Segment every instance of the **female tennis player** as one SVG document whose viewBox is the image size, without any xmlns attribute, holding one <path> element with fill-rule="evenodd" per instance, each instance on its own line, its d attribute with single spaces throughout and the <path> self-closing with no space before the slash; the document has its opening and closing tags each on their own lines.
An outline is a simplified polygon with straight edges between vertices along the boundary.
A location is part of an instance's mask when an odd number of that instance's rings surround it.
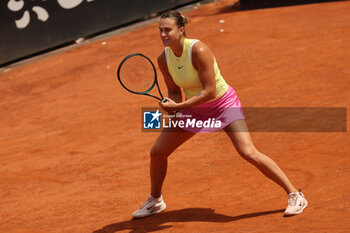
<svg viewBox="0 0 350 233">
<path fill-rule="evenodd" d="M 272 159 L 257 150 L 252 141 L 245 122 L 242 112 L 227 114 L 228 109 L 241 109 L 241 105 L 235 91 L 225 81 L 221 75 L 214 56 L 206 44 L 198 40 L 186 38 L 185 30 L 186 18 L 176 11 L 168 11 L 161 15 L 159 26 L 160 36 L 165 49 L 158 58 L 158 64 L 165 80 L 169 95 L 166 102 L 159 103 L 161 108 L 169 113 L 178 112 L 194 115 L 200 115 L 208 119 L 216 119 L 222 122 L 221 126 L 230 138 L 237 151 L 243 158 L 256 167 L 266 176 L 283 188 L 289 196 L 288 205 L 285 211 L 285 215 L 295 215 L 301 213 L 308 203 L 300 189 L 298 191 L 291 183 L 285 174 Z M 174 129 L 163 129 L 150 153 L 150 165 L 151 193 L 141 207 L 132 214 L 134 218 L 141 218 L 166 210 L 166 205 L 163 199 L 161 189 L 167 170 L 167 157 L 176 149 L 200 130 L 186 130 L 178 127 Z M 182 99 L 181 87 L 185 94 L 185 100 Z"/>
</svg>

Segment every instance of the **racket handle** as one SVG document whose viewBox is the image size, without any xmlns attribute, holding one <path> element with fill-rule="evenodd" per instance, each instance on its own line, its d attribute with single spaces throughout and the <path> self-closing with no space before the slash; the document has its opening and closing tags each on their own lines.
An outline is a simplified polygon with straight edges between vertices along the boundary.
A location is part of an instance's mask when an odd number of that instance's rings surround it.
<svg viewBox="0 0 350 233">
<path fill-rule="evenodd" d="M 164 98 L 160 101 L 163 103 L 165 103 L 169 101 L 163 97 Z M 175 115 L 181 112 L 177 111 L 174 111 L 173 114 Z"/>
<path fill-rule="evenodd" d="M 167 101 L 168 100 L 164 98 L 160 101 L 163 103 L 166 103 Z M 181 113 L 179 111 L 175 111 L 171 114 L 177 115 L 175 114 Z"/>
</svg>

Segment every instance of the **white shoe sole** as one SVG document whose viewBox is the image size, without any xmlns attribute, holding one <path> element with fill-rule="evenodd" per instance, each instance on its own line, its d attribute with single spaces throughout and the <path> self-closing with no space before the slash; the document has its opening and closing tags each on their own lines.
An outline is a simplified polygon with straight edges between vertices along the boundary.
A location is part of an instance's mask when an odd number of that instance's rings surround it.
<svg viewBox="0 0 350 233">
<path fill-rule="evenodd" d="M 132 215 L 134 219 L 138 219 L 147 217 L 160 212 L 164 211 L 166 209 L 166 205 L 165 202 L 163 206 L 162 204 L 159 208 L 155 209 L 155 211 L 148 212 L 147 214 L 143 215 Z"/>
<path fill-rule="evenodd" d="M 308 206 L 308 204 L 307 200 L 305 200 L 305 204 L 302 208 L 302 209 L 296 212 L 292 212 L 286 213 L 285 211 L 284 215 L 287 216 L 291 216 L 296 215 L 302 213 L 304 209 Z"/>
</svg>

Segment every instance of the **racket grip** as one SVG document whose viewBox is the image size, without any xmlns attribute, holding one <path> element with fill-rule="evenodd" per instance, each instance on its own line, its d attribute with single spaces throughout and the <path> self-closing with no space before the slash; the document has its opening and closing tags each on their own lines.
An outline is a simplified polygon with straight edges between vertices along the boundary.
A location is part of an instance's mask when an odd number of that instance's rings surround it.
<svg viewBox="0 0 350 233">
<path fill-rule="evenodd" d="M 168 100 L 164 98 L 160 101 L 163 103 L 166 103 L 167 101 Z M 178 111 L 175 111 L 171 114 L 175 115 L 181 112 Z"/>
</svg>

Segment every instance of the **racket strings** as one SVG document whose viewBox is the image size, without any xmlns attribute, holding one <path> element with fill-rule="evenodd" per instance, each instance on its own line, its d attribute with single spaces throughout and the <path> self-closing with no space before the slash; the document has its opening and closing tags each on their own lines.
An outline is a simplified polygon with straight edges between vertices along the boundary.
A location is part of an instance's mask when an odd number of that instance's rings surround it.
<svg viewBox="0 0 350 233">
<path fill-rule="evenodd" d="M 145 58 L 141 56 L 132 56 L 125 61 L 121 67 L 119 73 L 120 80 L 126 88 L 134 92 L 142 93 L 148 91 L 153 85 L 155 81 L 155 72 L 152 64 Z"/>
</svg>

